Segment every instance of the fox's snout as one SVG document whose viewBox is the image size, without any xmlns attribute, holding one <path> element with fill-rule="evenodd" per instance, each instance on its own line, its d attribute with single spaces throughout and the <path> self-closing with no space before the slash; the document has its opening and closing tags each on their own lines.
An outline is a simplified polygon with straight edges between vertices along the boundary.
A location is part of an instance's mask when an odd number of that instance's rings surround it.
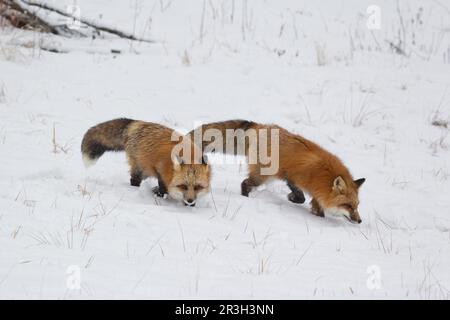
<svg viewBox="0 0 450 320">
<path fill-rule="evenodd" d="M 358 223 L 358 224 L 362 223 L 362 219 L 360 218 L 358 218 L 354 220 L 352 218 L 352 222 Z"/>
<path fill-rule="evenodd" d="M 350 214 L 350 217 L 351 221 L 359 224 L 362 223 L 362 219 L 360 217 L 358 212 L 354 212 L 356 213 Z"/>
<path fill-rule="evenodd" d="M 194 207 L 196 203 L 196 200 L 194 199 L 186 199 L 188 200 L 183 200 L 185 205 L 185 206 Z"/>
<path fill-rule="evenodd" d="M 359 224 L 363 221 L 362 220 L 359 215 L 359 211 L 350 211 L 344 208 L 340 207 L 332 207 L 324 210 L 324 212 L 326 216 L 340 217 L 344 217 L 350 222 Z"/>
<path fill-rule="evenodd" d="M 355 210 L 356 211 L 348 211 L 346 215 L 345 213 L 344 215 L 351 223 L 359 224 L 362 223 L 362 219 L 360 217 L 359 212 Z"/>
</svg>

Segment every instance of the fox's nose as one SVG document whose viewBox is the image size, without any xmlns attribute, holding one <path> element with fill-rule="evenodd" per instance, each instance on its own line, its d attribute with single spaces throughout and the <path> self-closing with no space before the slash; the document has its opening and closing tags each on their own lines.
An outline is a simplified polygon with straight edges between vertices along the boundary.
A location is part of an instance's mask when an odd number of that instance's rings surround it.
<svg viewBox="0 0 450 320">
<path fill-rule="evenodd" d="M 195 200 L 193 199 L 188 199 L 184 201 L 187 206 L 195 206 Z"/>
<path fill-rule="evenodd" d="M 359 224 L 363 221 L 360 219 L 361 218 L 357 219 L 357 223 Z"/>
</svg>

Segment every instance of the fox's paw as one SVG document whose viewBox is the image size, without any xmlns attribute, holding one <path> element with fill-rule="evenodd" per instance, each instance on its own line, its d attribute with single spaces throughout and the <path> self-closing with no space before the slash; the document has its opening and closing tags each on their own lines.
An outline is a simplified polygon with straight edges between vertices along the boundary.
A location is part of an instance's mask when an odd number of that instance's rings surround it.
<svg viewBox="0 0 450 320">
<path fill-rule="evenodd" d="M 131 179 L 130 177 L 130 185 L 133 186 L 139 187 L 141 183 L 142 180 L 139 178 L 132 177 Z"/>
<path fill-rule="evenodd" d="M 163 198 L 166 193 L 161 191 L 159 187 L 160 186 L 155 186 L 157 187 L 152 188 L 152 191 L 156 196 L 161 197 Z"/>
<path fill-rule="evenodd" d="M 303 194 L 300 194 L 292 192 L 289 194 L 288 195 L 288 200 L 294 203 L 299 203 L 301 204 L 305 202 L 305 198 Z"/>
<path fill-rule="evenodd" d="M 251 192 L 253 187 L 251 183 L 250 184 L 250 179 L 245 179 L 241 184 L 241 195 L 244 196 L 249 197 L 249 193 Z"/>
</svg>

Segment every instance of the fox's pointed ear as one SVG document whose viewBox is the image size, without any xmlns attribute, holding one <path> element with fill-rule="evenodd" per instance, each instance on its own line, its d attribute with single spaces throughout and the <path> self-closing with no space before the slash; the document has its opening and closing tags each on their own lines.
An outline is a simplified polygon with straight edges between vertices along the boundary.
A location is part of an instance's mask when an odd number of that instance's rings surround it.
<svg viewBox="0 0 450 320">
<path fill-rule="evenodd" d="M 173 161 L 174 170 L 177 171 L 179 171 L 181 168 L 181 166 L 184 162 L 182 158 L 180 156 L 176 155 L 175 156 L 172 161 Z"/>
<path fill-rule="evenodd" d="M 359 178 L 361 179 L 354 180 L 355 185 L 356 183 L 357 188 L 360 188 L 363 183 L 364 183 L 366 179 L 364 178 Z"/>
<path fill-rule="evenodd" d="M 333 190 L 339 193 L 344 193 L 346 189 L 346 184 L 344 180 L 341 176 L 338 176 L 333 182 Z"/>
</svg>

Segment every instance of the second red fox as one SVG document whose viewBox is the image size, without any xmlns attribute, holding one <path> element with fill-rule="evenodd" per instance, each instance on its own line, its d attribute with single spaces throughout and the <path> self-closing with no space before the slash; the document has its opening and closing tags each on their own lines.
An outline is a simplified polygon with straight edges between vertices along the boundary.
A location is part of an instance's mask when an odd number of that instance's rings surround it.
<svg viewBox="0 0 450 320">
<path fill-rule="evenodd" d="M 362 223 L 358 210 L 359 202 L 359 189 L 364 182 L 366 178 L 354 179 L 350 172 L 340 159 L 315 143 L 276 125 L 267 125 L 245 120 L 231 120 L 202 125 L 201 129 L 203 133 L 210 128 L 220 130 L 225 138 L 227 130 L 242 130 L 246 132 L 250 130 L 264 130 L 269 131 L 273 129 L 279 129 L 279 166 L 277 172 L 271 175 L 261 175 L 261 168 L 265 167 L 262 163 L 249 164 L 248 178 L 241 183 L 241 194 L 247 197 L 252 189 L 263 184 L 274 177 L 285 181 L 292 192 L 288 196 L 289 200 L 295 203 L 303 203 L 305 199 L 303 190 L 312 196 L 312 212 L 319 216 L 331 215 L 347 217 L 351 222 Z M 225 152 L 229 150 L 238 150 L 237 146 L 228 147 L 224 138 L 223 143 L 216 151 Z M 248 158 L 249 146 L 248 141 L 238 141 L 234 139 L 233 144 L 244 144 L 244 153 Z M 205 148 L 212 142 L 208 141 L 202 141 L 202 148 Z M 270 141 L 268 141 L 268 149 L 270 149 Z M 259 137 L 259 133 L 254 136 Z"/>
</svg>

